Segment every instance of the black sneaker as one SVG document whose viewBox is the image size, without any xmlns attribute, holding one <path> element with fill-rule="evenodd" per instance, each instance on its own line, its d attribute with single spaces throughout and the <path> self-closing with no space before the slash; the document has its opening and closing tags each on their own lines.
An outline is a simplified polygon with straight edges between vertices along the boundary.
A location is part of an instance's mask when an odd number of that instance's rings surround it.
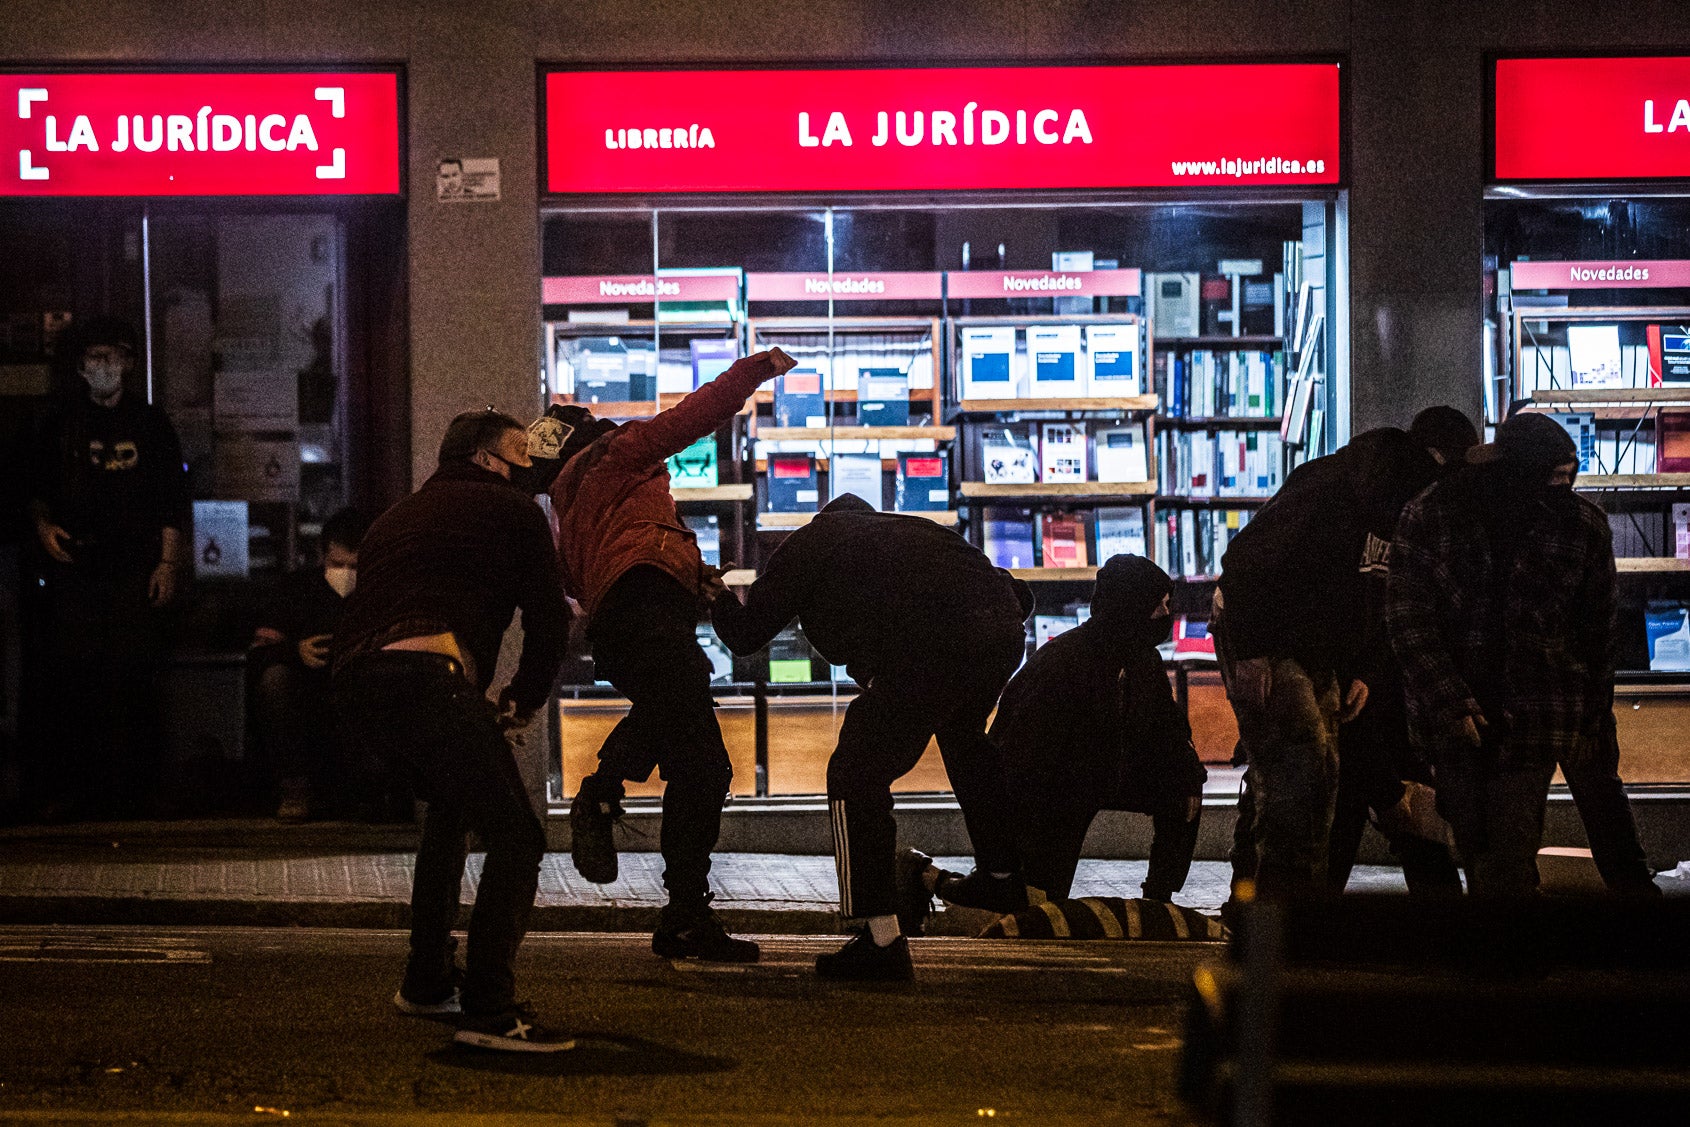
<svg viewBox="0 0 1690 1127">
<path fill-rule="evenodd" d="M 613 831 L 618 819 L 623 815 L 621 785 L 613 783 L 614 789 L 599 782 L 595 775 L 585 778 L 569 809 L 572 836 L 571 853 L 573 864 L 581 876 L 593 883 L 602 884 L 614 882 L 617 878 L 619 870 Z"/>
<path fill-rule="evenodd" d="M 531 1008 L 525 1003 L 517 1003 L 508 1009 L 492 1014 L 463 1016 L 453 1039 L 455 1043 L 471 1047 L 505 1052 L 548 1053 L 566 1051 L 575 1048 L 575 1040 L 560 1032 L 538 1024 Z"/>
<path fill-rule="evenodd" d="M 449 984 L 437 991 L 415 991 L 403 986 L 393 995 L 393 1004 L 402 1013 L 413 1016 L 457 1015 L 461 1013 L 460 990 L 457 985 Z"/>
<path fill-rule="evenodd" d="M 884 947 L 876 945 L 868 932 L 863 931 L 838 951 L 819 955 L 816 960 L 816 971 L 820 978 L 845 981 L 881 981 L 904 982 L 913 980 L 913 969 L 907 938 L 901 935 Z"/>
<path fill-rule="evenodd" d="M 402 1013 L 414 1016 L 454 1015 L 461 1013 L 460 994 L 464 973 L 455 961 L 457 938 L 451 937 L 441 958 L 424 960 L 421 964 L 415 958 L 408 964 L 401 986 L 393 998 L 393 1004 Z"/>
<path fill-rule="evenodd" d="M 707 902 L 701 909 L 678 909 L 673 905 L 666 905 L 662 911 L 658 928 L 652 937 L 652 951 L 660 957 L 671 959 L 695 958 L 706 961 L 730 963 L 753 963 L 759 961 L 760 949 L 757 943 L 729 935 Z"/>
<path fill-rule="evenodd" d="M 1022 877 L 1016 874 L 1001 878 L 977 869 L 964 877 L 941 878 L 935 890 L 936 895 L 945 902 L 965 907 L 997 912 L 1008 915 L 1028 908 L 1026 885 Z"/>
<path fill-rule="evenodd" d="M 925 922 L 932 910 L 932 894 L 923 878 L 933 866 L 931 857 L 914 848 L 901 851 L 897 857 L 895 891 L 897 916 L 901 932 L 906 936 L 920 936 L 924 934 Z"/>
</svg>

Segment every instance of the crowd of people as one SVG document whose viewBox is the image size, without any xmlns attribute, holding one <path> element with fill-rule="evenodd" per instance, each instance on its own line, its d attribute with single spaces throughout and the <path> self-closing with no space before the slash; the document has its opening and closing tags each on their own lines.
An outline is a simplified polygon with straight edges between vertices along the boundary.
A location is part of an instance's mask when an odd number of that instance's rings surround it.
<svg viewBox="0 0 1690 1127">
<path fill-rule="evenodd" d="M 815 962 L 823 979 L 900 981 L 914 975 L 906 936 L 919 931 L 930 897 L 1003 915 L 1069 897 L 1088 828 L 1101 810 L 1149 814 L 1155 833 L 1142 898 L 1167 902 L 1184 885 L 1196 844 L 1206 775 L 1157 648 L 1169 636 L 1170 577 L 1148 558 L 1116 555 L 1099 567 L 1088 621 L 1025 657 L 1032 591 L 951 529 L 841 496 L 780 544 L 742 595 L 726 587 L 675 510 L 665 460 L 718 429 L 794 361 L 777 349 L 751 355 L 655 418 L 616 425 L 579 406 L 555 406 L 530 426 L 489 408 L 452 419 L 431 478 L 370 524 L 347 512 L 325 524 L 321 565 L 289 581 L 254 637 L 255 696 L 285 818 L 344 800 L 366 769 L 319 754 L 339 740 L 426 804 L 415 870 L 409 962 L 394 1002 L 405 1013 L 454 1016 L 461 1044 L 534 1053 L 569 1047 L 518 998 L 513 965 L 534 900 L 545 839 L 508 741 L 548 699 L 578 613 L 597 671 L 631 702 L 571 801 L 572 860 L 588 881 L 614 881 L 625 785 L 659 772 L 665 783 L 660 844 L 668 899 L 650 945 L 663 958 L 754 963 L 759 945 L 728 932 L 711 907 L 710 869 L 732 773 L 695 628 L 705 616 L 729 651 L 752 655 L 796 620 L 817 653 L 857 682 L 826 775 L 842 912 L 857 934 Z M 1234 901 L 1341 891 L 1370 820 L 1400 857 L 1411 894 L 1481 896 L 1533 895 L 1548 784 L 1558 767 L 1570 784 L 1604 879 L 1617 894 L 1655 893 L 1620 782 L 1612 707 L 1614 564 L 1606 516 L 1572 490 L 1578 454 L 1563 428 L 1538 414 L 1510 417 L 1486 446 L 1460 411 L 1432 407 L 1405 429 L 1380 428 L 1299 467 L 1228 547 L 1210 621 L 1222 680 L 1238 723 L 1244 779 L 1233 849 Z M 97 324 L 84 336 L 86 397 L 41 432 L 30 510 L 50 572 L 57 632 L 46 666 L 69 669 L 63 715 L 128 699 L 159 658 L 148 612 L 170 601 L 188 530 L 180 454 L 161 412 L 121 397 L 134 341 Z M 915 850 L 898 855 L 891 787 L 936 739 L 976 855 L 972 873 L 944 873 Z M 461 966 L 452 934 L 470 834 L 487 850 Z M 519 611 L 524 639 L 515 675 L 490 698 L 501 640 Z M 113 747 L 107 775 L 146 773 L 146 757 Z M 67 777 L 39 781 L 41 793 L 95 802 Z M 122 656 L 89 669 L 89 653 Z"/>
</svg>

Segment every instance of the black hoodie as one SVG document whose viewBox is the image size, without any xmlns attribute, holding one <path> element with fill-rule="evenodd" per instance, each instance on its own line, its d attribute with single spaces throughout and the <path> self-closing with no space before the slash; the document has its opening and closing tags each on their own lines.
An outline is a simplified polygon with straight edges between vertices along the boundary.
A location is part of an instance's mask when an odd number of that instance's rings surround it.
<svg viewBox="0 0 1690 1127">
<path fill-rule="evenodd" d="M 793 532 L 771 556 L 742 604 L 730 592 L 716 599 L 712 610 L 716 633 L 733 652 L 744 656 L 763 648 L 796 617 L 814 650 L 834 665 L 844 665 L 859 684 L 919 654 L 966 657 L 985 631 L 1017 628 L 1032 608 L 1031 592 L 960 535 L 923 517 L 880 512 L 848 493 L 828 504 L 810 523 Z"/>
</svg>

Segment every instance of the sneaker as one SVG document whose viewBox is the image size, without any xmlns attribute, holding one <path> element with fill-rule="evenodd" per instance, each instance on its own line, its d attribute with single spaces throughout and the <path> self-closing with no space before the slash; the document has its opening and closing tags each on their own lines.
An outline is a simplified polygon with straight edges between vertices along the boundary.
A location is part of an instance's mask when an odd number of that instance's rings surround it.
<svg viewBox="0 0 1690 1127">
<path fill-rule="evenodd" d="M 460 990 L 452 985 L 444 995 L 432 998 L 426 994 L 419 997 L 409 997 L 403 987 L 393 995 L 393 1004 L 401 1013 L 412 1016 L 428 1016 L 455 1015 L 461 1013 Z"/>
<path fill-rule="evenodd" d="M 914 848 L 901 851 L 897 858 L 895 890 L 897 915 L 901 932 L 906 936 L 920 936 L 924 934 L 925 921 L 932 912 L 932 894 L 924 879 L 929 870 L 934 869 L 931 857 Z"/>
<path fill-rule="evenodd" d="M 1025 881 L 1017 874 L 1006 877 L 996 877 L 989 873 L 976 869 L 965 877 L 941 878 L 934 893 L 947 903 L 1005 914 L 1012 914 L 1029 907 Z"/>
<path fill-rule="evenodd" d="M 279 785 L 279 802 L 275 816 L 278 821 L 296 823 L 307 821 L 311 815 L 309 780 L 302 778 L 283 779 Z"/>
<path fill-rule="evenodd" d="M 560 1032 L 538 1024 L 532 1009 L 525 1003 L 518 1003 L 505 1010 L 487 1015 L 464 1015 L 453 1038 L 455 1043 L 472 1047 L 504 1052 L 549 1053 L 565 1051 L 575 1048 L 575 1040 Z"/>
<path fill-rule="evenodd" d="M 571 855 L 574 866 L 581 876 L 593 883 L 602 884 L 614 882 L 620 869 L 612 830 L 623 813 L 620 784 L 616 785 L 613 793 L 599 794 L 602 787 L 596 780 L 596 776 L 588 776 L 572 802 L 569 814 L 572 834 Z"/>
<path fill-rule="evenodd" d="M 760 949 L 757 943 L 729 935 L 709 905 L 708 898 L 703 908 L 691 910 L 676 909 L 671 903 L 663 909 L 658 928 L 652 937 L 652 951 L 659 956 L 668 959 L 696 958 L 705 961 L 729 963 L 753 963 L 759 961 Z"/>
<path fill-rule="evenodd" d="M 877 946 L 866 931 L 857 935 L 839 951 L 819 955 L 816 960 L 816 971 L 820 978 L 845 981 L 879 981 L 902 982 L 913 980 L 913 968 L 906 936 L 900 935 L 885 947 Z"/>
<path fill-rule="evenodd" d="M 450 939 L 442 962 L 431 960 L 433 967 L 409 965 L 400 988 L 393 997 L 393 1004 L 402 1013 L 414 1016 L 433 1016 L 461 1014 L 460 991 L 464 975 L 454 958 L 458 943 L 455 937 Z"/>
</svg>

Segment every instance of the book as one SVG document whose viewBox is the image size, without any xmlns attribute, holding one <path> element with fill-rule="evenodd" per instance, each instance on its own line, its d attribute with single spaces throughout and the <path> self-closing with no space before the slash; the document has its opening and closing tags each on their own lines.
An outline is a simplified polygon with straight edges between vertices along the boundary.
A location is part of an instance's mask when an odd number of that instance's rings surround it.
<svg viewBox="0 0 1690 1127">
<path fill-rule="evenodd" d="M 1592 413 L 1548 413 L 1547 417 L 1561 426 L 1573 441 L 1579 456 L 1579 473 L 1597 472 L 1595 419 Z"/>
<path fill-rule="evenodd" d="M 1234 295 L 1235 278 L 1223 275 L 1206 275 L 1201 277 L 1199 288 L 1201 311 L 1202 335 L 1217 336 L 1238 336 L 1238 321 Z"/>
<path fill-rule="evenodd" d="M 1690 604 L 1680 601 L 1649 601 L 1645 609 L 1645 628 L 1650 667 L 1651 671 L 1690 672 Z"/>
<path fill-rule="evenodd" d="M 819 495 L 815 458 L 809 453 L 777 453 L 769 455 L 767 463 L 766 487 L 770 512 L 817 512 Z"/>
<path fill-rule="evenodd" d="M 1158 339 L 1192 337 L 1199 335 L 1200 319 L 1199 292 L 1199 275 L 1183 273 L 1160 273 L 1150 275 L 1148 282 L 1150 292 L 1154 334 Z"/>
<path fill-rule="evenodd" d="M 575 356 L 575 399 L 577 403 L 628 402 L 631 394 L 626 348 L 618 337 L 585 337 L 578 341 Z"/>
<path fill-rule="evenodd" d="M 1005 399 L 1018 397 L 1013 376 L 1013 364 L 1016 342 L 1016 329 L 1011 326 L 966 326 L 961 329 L 962 355 L 962 399 Z"/>
<path fill-rule="evenodd" d="M 1646 336 L 1650 370 L 1650 386 L 1670 384 L 1681 385 L 1690 384 L 1690 327 L 1651 325 L 1646 327 Z"/>
<path fill-rule="evenodd" d="M 721 566 L 721 554 L 720 517 L 713 515 L 684 515 L 683 520 L 687 527 L 694 533 L 696 544 L 705 563 L 711 566 Z"/>
<path fill-rule="evenodd" d="M 899 453 L 896 476 L 895 507 L 898 512 L 946 511 L 950 506 L 950 497 L 947 453 L 942 450 L 930 453 Z"/>
<path fill-rule="evenodd" d="M 796 627 L 783 631 L 772 640 L 769 647 L 769 682 L 782 684 L 803 683 L 812 681 L 811 664 L 811 650 L 807 641 Z"/>
<path fill-rule="evenodd" d="M 1040 550 L 1041 566 L 1048 568 L 1071 568 L 1088 566 L 1088 541 L 1083 514 L 1067 512 L 1046 512 L 1040 516 Z"/>
<path fill-rule="evenodd" d="M 1573 388 L 1608 388 L 1622 386 L 1623 378 L 1618 325 L 1568 325 L 1567 330 L 1569 362 Z"/>
<path fill-rule="evenodd" d="M 1038 566 L 1034 555 L 1034 536 L 1031 510 L 1024 509 L 987 507 L 983 511 L 984 550 L 995 566 L 1010 569 L 1023 569 Z"/>
<path fill-rule="evenodd" d="M 826 428 L 828 421 L 820 371 L 813 368 L 794 368 L 777 378 L 774 396 L 775 425 L 781 427 Z"/>
<path fill-rule="evenodd" d="M 1114 483 L 1147 481 L 1149 477 L 1148 447 L 1142 423 L 1098 429 L 1095 436 L 1096 460 L 1097 481 Z"/>
<path fill-rule="evenodd" d="M 1086 433 L 1084 422 L 1063 421 L 1039 423 L 1040 445 L 1040 480 L 1047 483 L 1060 482 L 1083 482 L 1087 480 Z"/>
<path fill-rule="evenodd" d="M 1678 409 L 1661 409 L 1656 420 L 1656 473 L 1679 473 L 1690 472 L 1690 410 Z"/>
<path fill-rule="evenodd" d="M 671 488 L 713 488 L 719 485 L 717 436 L 713 433 L 697 440 L 681 452 L 667 459 Z"/>
<path fill-rule="evenodd" d="M 694 338 L 690 343 L 692 385 L 694 389 L 710 382 L 727 369 L 738 357 L 738 347 L 736 341 L 724 339 Z"/>
<path fill-rule="evenodd" d="M 861 368 L 858 377 L 858 424 L 865 426 L 906 426 L 909 421 L 909 378 L 906 372 L 893 368 Z"/>
<path fill-rule="evenodd" d="M 1135 324 L 1089 325 L 1085 327 L 1085 341 L 1090 378 L 1083 394 L 1092 397 L 1113 398 L 1143 395 L 1143 387 L 1138 356 L 1139 350 L 1139 327 Z"/>
<path fill-rule="evenodd" d="M 627 348 L 626 363 L 629 385 L 629 400 L 636 402 L 649 402 L 658 400 L 659 382 L 659 355 L 651 340 L 629 340 L 625 341 Z"/>
<path fill-rule="evenodd" d="M 1095 511 L 1096 560 L 1100 566 L 1116 555 L 1147 555 L 1144 510 L 1137 506 L 1101 507 Z"/>
<path fill-rule="evenodd" d="M 1675 557 L 1681 559 L 1690 559 L 1690 504 L 1676 503 L 1671 506 L 1671 515 L 1674 528 Z"/>
<path fill-rule="evenodd" d="M 1041 648 L 1052 639 L 1078 626 L 1080 622 L 1078 615 L 1041 615 L 1034 615 L 1034 632 L 1035 648 Z"/>
<path fill-rule="evenodd" d="M 1032 395 L 1036 397 L 1073 397 L 1083 393 L 1085 381 L 1080 364 L 1081 328 L 1075 325 L 1052 325 L 1048 326 L 1029 326 L 1026 330 L 1027 350 L 1032 370 Z"/>
<path fill-rule="evenodd" d="M 883 485 L 881 460 L 878 454 L 846 454 L 834 453 L 829 462 L 829 496 L 831 500 L 848 493 L 854 494 L 871 505 L 877 511 L 883 510 Z"/>
<path fill-rule="evenodd" d="M 1177 615 L 1173 627 L 1173 652 L 1176 657 L 1215 657 L 1214 640 L 1209 631 L 1207 622 L 1192 619 L 1185 615 Z"/>
<path fill-rule="evenodd" d="M 989 484 L 1031 484 L 1037 481 L 1037 460 L 1030 440 L 1027 435 L 1010 428 L 983 428 L 981 435 L 984 481 Z"/>
</svg>

